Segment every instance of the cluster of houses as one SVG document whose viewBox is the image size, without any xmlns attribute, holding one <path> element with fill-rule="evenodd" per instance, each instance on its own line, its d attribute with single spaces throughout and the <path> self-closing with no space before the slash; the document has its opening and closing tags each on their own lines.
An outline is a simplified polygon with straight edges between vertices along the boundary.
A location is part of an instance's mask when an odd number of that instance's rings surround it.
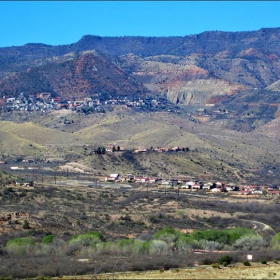
<svg viewBox="0 0 280 280">
<path fill-rule="evenodd" d="M 238 186 L 234 183 L 212 182 L 203 183 L 203 182 L 188 180 L 180 180 L 174 179 L 166 180 L 159 178 L 153 178 L 142 176 L 137 176 L 132 174 L 128 174 L 124 176 L 119 175 L 121 174 L 116 173 L 105 177 L 104 180 L 106 182 L 124 182 L 146 184 L 153 184 L 160 188 L 169 189 L 175 188 L 193 191 L 203 190 L 207 192 L 218 193 L 224 193 L 231 192 L 242 195 L 263 195 L 265 194 L 280 195 L 279 187 L 275 186 L 269 186 L 249 185 L 243 184 Z"/>
<path fill-rule="evenodd" d="M 181 151 L 186 152 L 190 151 L 189 147 L 155 147 L 157 148 L 151 147 L 150 149 L 144 148 L 135 149 L 134 152 L 135 153 L 144 153 L 149 151 L 164 152 L 177 152 Z"/>
<path fill-rule="evenodd" d="M 80 100 L 64 100 L 60 97 L 53 97 L 51 93 L 47 92 L 43 92 L 34 94 L 27 94 L 23 92 L 16 97 L 6 97 L 0 98 L 0 109 L 8 112 L 11 111 L 35 111 L 46 112 L 54 110 L 64 109 L 76 111 L 80 110 L 86 112 L 97 112 L 104 113 L 106 107 L 110 106 L 114 106 L 121 105 L 125 107 L 133 107 L 155 109 L 155 110 L 165 108 L 170 106 L 170 102 L 164 99 L 160 98 L 156 98 L 148 97 L 144 99 L 138 98 L 118 97 L 106 100 L 99 98 L 95 98 L 87 97 Z"/>
<path fill-rule="evenodd" d="M 217 182 L 209 182 L 205 183 L 197 180 L 191 180 L 190 178 L 170 179 L 165 179 L 158 177 L 153 177 L 145 176 L 144 174 L 140 175 L 130 174 L 122 175 L 118 173 L 113 173 L 104 177 L 99 177 L 99 180 L 110 183 L 135 183 L 141 185 L 151 185 L 149 186 L 165 190 L 170 189 L 178 189 L 189 192 L 202 191 L 213 193 L 229 193 L 241 195 L 263 195 L 267 194 L 276 195 L 280 195 L 280 187 L 274 185 L 266 186 L 262 186 L 255 184 L 242 184 L 238 185 L 233 183 Z M 29 170 L 33 172 L 36 167 L 29 167 L 11 166 L 10 170 L 14 171 Z M 79 169 L 79 173 L 90 174 L 90 173 Z M 0 161 L 0 164 L 3 164 L 7 162 Z"/>
<path fill-rule="evenodd" d="M 11 97 L 7 98 L 4 96 L 0 101 L 0 108 L 6 111 L 37 111 L 46 112 L 54 110 L 65 109 L 76 110 L 83 107 L 90 107 L 94 108 L 97 112 L 102 110 L 102 105 L 99 100 L 100 99 L 85 98 L 82 100 L 64 101 L 59 97 L 52 97 L 51 93 L 45 92 L 28 95 L 22 92 L 18 97 Z"/>
</svg>

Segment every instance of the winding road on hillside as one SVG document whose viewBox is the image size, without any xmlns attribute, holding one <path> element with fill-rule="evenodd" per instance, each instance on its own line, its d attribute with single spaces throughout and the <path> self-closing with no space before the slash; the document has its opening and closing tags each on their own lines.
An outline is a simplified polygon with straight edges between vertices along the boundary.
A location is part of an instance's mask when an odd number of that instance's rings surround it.
<svg viewBox="0 0 280 280">
<path fill-rule="evenodd" d="M 253 230 L 258 234 L 263 234 L 265 232 L 269 232 L 274 235 L 277 233 L 272 227 L 264 223 L 257 221 L 244 219 L 240 219 L 240 220 L 251 223 L 252 225 L 253 223 Z"/>
</svg>

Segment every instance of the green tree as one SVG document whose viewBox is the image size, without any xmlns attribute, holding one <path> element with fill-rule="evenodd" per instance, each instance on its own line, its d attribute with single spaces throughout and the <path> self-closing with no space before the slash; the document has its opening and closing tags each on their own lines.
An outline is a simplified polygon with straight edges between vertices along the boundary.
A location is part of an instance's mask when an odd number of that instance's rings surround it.
<svg viewBox="0 0 280 280">
<path fill-rule="evenodd" d="M 24 229 L 30 229 L 29 222 L 26 220 L 25 220 L 22 227 Z"/>
<path fill-rule="evenodd" d="M 35 242 L 32 238 L 28 237 L 24 237 L 20 238 L 16 238 L 8 241 L 6 247 L 8 253 L 15 254 L 25 254 L 31 246 L 35 244 Z"/>
<path fill-rule="evenodd" d="M 233 245 L 233 248 L 237 250 L 243 250 L 250 251 L 259 249 L 262 247 L 266 246 L 266 242 L 264 240 L 262 236 L 258 235 L 246 235 L 237 240 L 236 241 Z"/>
<path fill-rule="evenodd" d="M 48 235 L 44 237 L 43 236 L 42 243 L 44 244 L 48 244 L 52 243 L 52 242 L 55 237 L 55 235 L 54 234 L 50 234 Z"/>
<path fill-rule="evenodd" d="M 69 244 L 79 244 L 83 246 L 92 246 L 98 243 L 105 241 L 105 240 L 102 234 L 96 231 L 91 231 L 93 232 L 90 232 L 83 234 L 76 235 L 71 238 L 69 242 Z"/>
<path fill-rule="evenodd" d="M 176 248 L 177 248 L 179 252 L 183 252 L 188 251 L 190 250 L 198 247 L 198 242 L 190 237 L 189 235 L 180 235 L 176 242 Z"/>
<path fill-rule="evenodd" d="M 273 248 L 274 249 L 280 249 L 280 232 L 278 232 L 278 233 L 274 235 L 271 241 L 271 245 Z"/>
<path fill-rule="evenodd" d="M 232 257 L 228 255 L 226 255 L 222 256 L 218 261 L 220 265 L 221 263 L 223 266 L 226 262 L 227 265 L 231 263 L 233 259 Z"/>
<path fill-rule="evenodd" d="M 171 227 L 165 227 L 154 234 L 154 239 L 160 239 L 162 235 L 166 236 L 167 234 L 176 236 L 176 238 L 181 235 L 183 234 L 179 231 Z"/>
<path fill-rule="evenodd" d="M 168 247 L 167 243 L 161 240 L 152 240 L 150 243 L 150 247 L 149 249 L 151 254 L 164 254 L 164 255 L 168 253 Z"/>
<path fill-rule="evenodd" d="M 106 151 L 105 147 L 98 147 L 98 148 L 94 150 L 95 154 L 105 154 L 106 152 Z"/>
<path fill-rule="evenodd" d="M 135 254 L 148 254 L 149 252 L 149 242 L 151 241 L 145 241 L 137 239 L 138 240 L 135 240 L 133 244 L 133 248 L 132 249 Z"/>
<path fill-rule="evenodd" d="M 228 229 L 224 230 L 218 230 L 214 229 L 201 231 L 199 230 L 194 231 L 191 235 L 192 238 L 199 241 L 200 240 L 214 241 L 219 243 L 222 244 L 226 244 L 231 245 L 233 244 L 239 239 L 243 236 L 250 235 L 254 234 L 254 231 L 251 229 L 243 228 L 239 227 L 241 228 Z"/>
</svg>

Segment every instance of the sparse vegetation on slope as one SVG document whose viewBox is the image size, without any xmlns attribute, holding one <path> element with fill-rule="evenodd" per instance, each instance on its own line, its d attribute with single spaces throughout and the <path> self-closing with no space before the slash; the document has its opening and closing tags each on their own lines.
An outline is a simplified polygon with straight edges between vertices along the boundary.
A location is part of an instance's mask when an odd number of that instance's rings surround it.
<svg viewBox="0 0 280 280">
<path fill-rule="evenodd" d="M 193 255 L 192 250 L 228 250 L 233 263 L 244 261 L 244 252 L 253 253 L 255 261 L 271 261 L 277 259 L 278 251 L 271 250 L 270 246 L 277 247 L 279 226 L 278 218 L 276 214 L 279 209 L 278 197 L 253 199 L 249 202 L 245 199 L 208 194 L 209 198 L 202 192 L 195 196 L 182 192 L 179 196 L 175 190 L 169 190 L 166 194 L 161 187 L 153 187 L 147 192 L 145 187 L 133 187 L 125 190 L 100 187 L 84 187 L 71 185 L 71 183 L 66 187 L 46 183 L 27 188 L 13 184 L 2 186 L 0 190 L 1 208 L 1 230 L 0 241 L 3 258 L 0 270 L 0 275 L 26 278 L 40 275 L 49 276 L 84 274 L 94 271 L 98 273 L 112 271 L 159 269 L 167 265 L 171 268 L 183 268 L 194 265 L 194 261 L 204 264 L 218 263 L 222 254 Z M 22 263 L 24 258 L 30 265 L 11 270 L 9 264 Z M 89 259 L 94 262 L 79 263 L 77 259 Z M 39 264 L 46 261 L 49 265 L 44 268 Z M 118 269 L 114 264 L 118 259 Z"/>
</svg>

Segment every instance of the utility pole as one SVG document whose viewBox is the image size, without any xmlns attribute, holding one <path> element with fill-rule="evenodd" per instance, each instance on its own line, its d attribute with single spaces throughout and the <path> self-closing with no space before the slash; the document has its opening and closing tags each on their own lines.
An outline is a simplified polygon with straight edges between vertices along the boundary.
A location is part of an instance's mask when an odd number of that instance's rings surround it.
<svg viewBox="0 0 280 280">
<path fill-rule="evenodd" d="M 54 182 L 56 185 L 56 172 L 54 170 Z"/>
<path fill-rule="evenodd" d="M 43 163 L 42 166 L 40 165 L 41 179 L 42 184 L 43 182 Z"/>
</svg>

